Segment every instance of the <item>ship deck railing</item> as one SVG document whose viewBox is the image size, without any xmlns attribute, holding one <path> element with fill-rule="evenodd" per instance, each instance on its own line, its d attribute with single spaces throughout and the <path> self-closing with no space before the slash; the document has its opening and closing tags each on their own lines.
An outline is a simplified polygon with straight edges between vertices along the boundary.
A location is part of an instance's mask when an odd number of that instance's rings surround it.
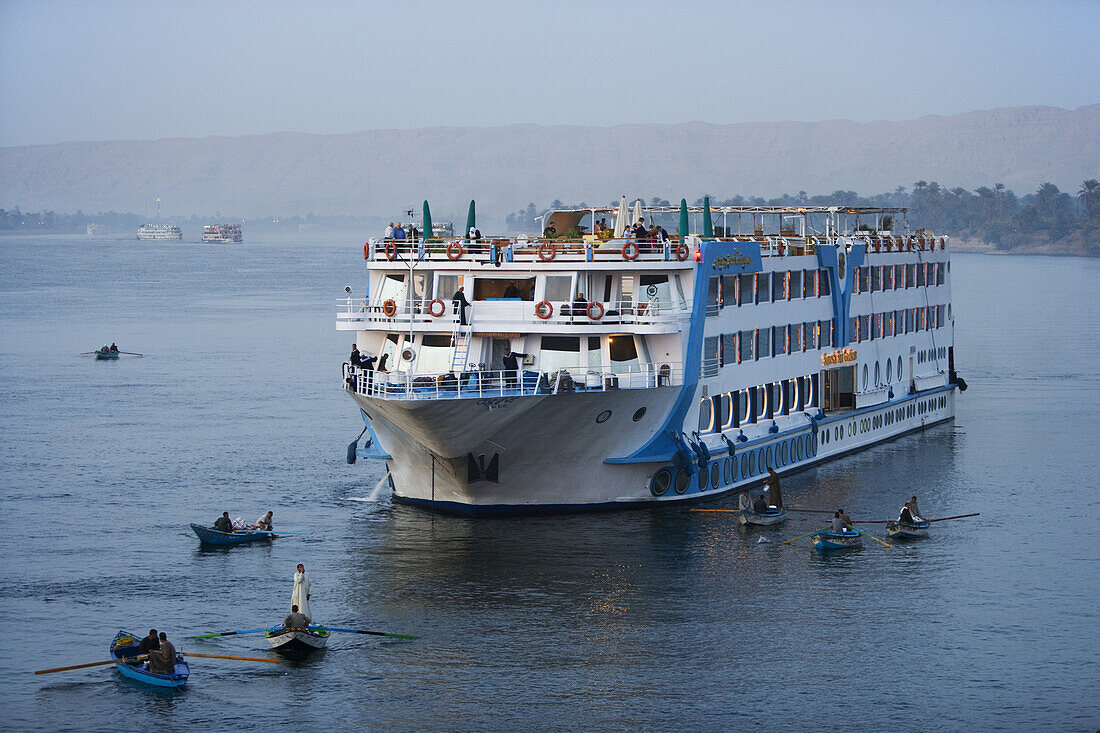
<svg viewBox="0 0 1100 733">
<path fill-rule="evenodd" d="M 529 369 L 509 370 L 491 370 L 473 369 L 469 371 L 440 373 L 382 372 L 354 367 L 346 361 L 343 365 L 343 381 L 345 389 L 364 396 L 402 400 L 477 399 L 607 391 L 621 389 L 647 389 L 682 385 L 683 369 L 681 363 L 639 364 L 616 368 L 562 367 L 550 372 Z"/>
<path fill-rule="evenodd" d="M 682 302 L 674 305 L 657 300 L 637 301 L 629 300 L 607 301 L 539 301 L 515 299 L 474 300 L 468 311 L 468 321 L 475 325 L 473 332 L 486 331 L 516 330 L 521 327 L 541 324 L 559 326 L 666 326 L 672 330 L 678 330 L 684 320 L 691 315 L 692 302 Z M 452 331 L 459 318 L 450 299 L 405 301 L 399 304 L 388 299 L 372 302 L 361 299 L 344 298 L 338 301 L 337 328 L 364 330 L 378 325 L 411 324 L 438 325 L 441 330 Z"/>
<path fill-rule="evenodd" d="M 691 261 L 702 240 L 696 236 L 686 237 L 684 243 L 623 239 L 604 240 L 587 234 L 583 239 L 504 237 L 476 241 L 457 239 L 434 241 L 371 238 L 364 247 L 364 257 L 370 261 L 390 262 L 403 267 L 422 262 L 445 263 L 479 262 L 484 264 L 527 263 L 550 266 L 563 263 L 617 263 L 641 265 L 663 262 L 678 263 Z M 786 257 L 816 254 L 816 247 L 842 245 L 853 242 L 866 244 L 868 252 L 878 253 L 946 249 L 946 237 L 888 235 L 871 232 L 858 232 L 837 236 L 798 236 L 792 233 L 783 232 L 775 235 L 758 234 L 717 237 L 712 241 L 736 243 L 758 243 L 764 257 Z"/>
</svg>

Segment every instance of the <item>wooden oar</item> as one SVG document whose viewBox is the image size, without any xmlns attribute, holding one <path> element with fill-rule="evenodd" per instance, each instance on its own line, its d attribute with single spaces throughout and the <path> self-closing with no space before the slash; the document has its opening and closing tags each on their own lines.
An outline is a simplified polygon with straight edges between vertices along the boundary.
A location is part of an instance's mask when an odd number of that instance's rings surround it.
<svg viewBox="0 0 1100 733">
<path fill-rule="evenodd" d="M 888 548 L 893 546 L 881 540 L 867 532 L 863 530 L 853 527 L 854 530 L 860 534 L 868 537 Z"/>
<path fill-rule="evenodd" d="M 84 668 L 107 665 L 131 660 L 136 661 L 141 661 L 147 659 L 148 654 L 144 654 L 133 657 L 113 659 L 109 660 L 68 666 L 35 671 L 34 674 L 38 675 L 80 669 Z"/>
<path fill-rule="evenodd" d="M 97 353 L 97 351 L 92 351 L 94 352 L 83 352 L 77 355 L 91 355 Z"/>
<path fill-rule="evenodd" d="M 132 355 L 139 356 L 139 357 L 143 356 L 143 354 L 134 352 L 129 352 L 119 351 L 114 353 Z"/>
<path fill-rule="evenodd" d="M 200 653 L 188 652 L 183 652 L 184 656 L 221 659 L 259 662 L 274 663 L 278 664 L 280 660 L 265 658 L 256 658 L 239 656 L 221 655 Z"/>
<path fill-rule="evenodd" d="M 786 507 L 789 511 L 793 512 L 812 513 L 816 513 L 833 514 L 836 510 L 820 509 L 808 509 L 800 508 Z"/>
<path fill-rule="evenodd" d="M 303 536 L 312 535 L 314 532 L 295 532 L 273 531 L 266 531 L 258 530 L 252 531 L 244 530 L 240 530 L 241 533 L 266 534 L 280 536 L 293 536 L 298 535 Z"/>
<path fill-rule="evenodd" d="M 319 626 L 310 626 L 309 628 L 315 630 L 326 630 L 332 632 L 337 632 L 361 634 L 381 636 L 406 639 L 415 639 L 415 636 L 390 633 L 376 631 L 338 628 Z"/>
<path fill-rule="evenodd" d="M 736 513 L 740 513 L 740 510 L 724 509 L 704 509 L 694 508 L 689 511 L 698 512 L 717 512 Z"/>
<path fill-rule="evenodd" d="M 279 627 L 267 627 L 249 630 L 243 630 L 215 633 L 211 633 L 194 636 L 195 639 L 210 638 L 243 634 L 266 632 Z"/>
<path fill-rule="evenodd" d="M 800 539 L 812 536 L 812 535 L 829 530 L 829 527 L 825 527 L 820 529 L 814 530 L 803 535 L 785 541 L 781 544 L 789 544 Z"/>
<path fill-rule="evenodd" d="M 968 517 L 979 516 L 981 513 L 974 513 L 970 514 L 958 515 L 954 516 L 927 520 L 927 521 L 932 522 L 945 521 L 953 519 L 964 518 Z"/>
</svg>

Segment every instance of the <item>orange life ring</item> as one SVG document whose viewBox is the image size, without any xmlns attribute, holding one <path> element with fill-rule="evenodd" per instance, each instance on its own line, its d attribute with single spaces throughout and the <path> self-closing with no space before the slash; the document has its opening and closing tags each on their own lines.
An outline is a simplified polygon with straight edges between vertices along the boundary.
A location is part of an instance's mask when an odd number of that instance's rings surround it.
<svg viewBox="0 0 1100 733">
<path fill-rule="evenodd" d="M 398 253 L 397 246 L 395 242 L 390 241 L 386 243 L 385 248 L 385 254 L 388 260 L 392 261 L 396 259 Z"/>
<path fill-rule="evenodd" d="M 539 245 L 538 254 L 541 261 L 552 261 L 556 256 L 556 245 L 550 242 L 544 242 Z"/>
<path fill-rule="evenodd" d="M 363 248 L 363 253 L 364 259 L 369 259 L 370 255 L 370 241 L 364 243 Z"/>
<path fill-rule="evenodd" d="M 458 242 L 451 242 L 447 245 L 446 252 L 448 259 L 455 261 L 460 260 L 464 252 L 462 245 Z"/>
<path fill-rule="evenodd" d="M 428 310 L 430 315 L 437 318 L 443 315 L 446 310 L 446 305 L 441 299 L 434 299 L 429 303 Z M 436 304 L 439 305 L 438 313 L 436 310 Z"/>
<path fill-rule="evenodd" d="M 553 305 L 548 301 L 545 300 L 538 303 L 535 307 L 535 313 L 537 317 L 543 320 L 549 319 L 553 313 Z"/>
<path fill-rule="evenodd" d="M 601 319 L 604 314 L 604 308 L 601 303 L 597 301 L 593 301 L 587 306 L 586 313 L 589 318 L 597 321 Z"/>
<path fill-rule="evenodd" d="M 386 317 L 393 317 L 397 310 L 397 306 L 396 302 L 392 299 L 387 299 L 383 305 L 383 312 Z"/>
<path fill-rule="evenodd" d="M 639 249 L 637 244 L 633 242 L 626 242 L 622 248 L 622 255 L 625 260 L 632 261 L 638 257 L 639 253 Z"/>
<path fill-rule="evenodd" d="M 679 261 L 686 261 L 690 254 L 690 251 L 686 243 L 681 242 L 677 245 L 676 252 L 676 256 Z"/>
</svg>

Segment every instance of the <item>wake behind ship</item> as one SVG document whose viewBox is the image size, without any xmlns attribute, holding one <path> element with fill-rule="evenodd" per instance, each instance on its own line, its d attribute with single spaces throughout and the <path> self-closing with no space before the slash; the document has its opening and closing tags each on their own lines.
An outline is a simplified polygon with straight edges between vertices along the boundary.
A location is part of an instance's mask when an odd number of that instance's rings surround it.
<svg viewBox="0 0 1100 733">
<path fill-rule="evenodd" d="M 905 209 L 832 207 L 641 207 L 628 216 L 624 200 L 621 208 L 554 211 L 543 216 L 544 236 L 441 241 L 371 240 L 364 245 L 367 275 L 365 297 L 344 299 L 336 328 L 353 332 L 368 367 L 344 365 L 344 387 L 361 410 L 369 437 L 357 456 L 385 461 L 394 499 L 461 514 L 586 510 L 690 501 L 760 483 L 771 466 L 782 475 L 953 417 L 956 387 L 966 388 L 955 376 L 947 238 L 894 229 Z M 620 224 L 673 216 L 680 212 L 680 235 L 630 238 L 621 225 L 600 235 L 583 233 L 608 213 Z M 463 318 L 455 298 L 470 302 Z"/>
</svg>

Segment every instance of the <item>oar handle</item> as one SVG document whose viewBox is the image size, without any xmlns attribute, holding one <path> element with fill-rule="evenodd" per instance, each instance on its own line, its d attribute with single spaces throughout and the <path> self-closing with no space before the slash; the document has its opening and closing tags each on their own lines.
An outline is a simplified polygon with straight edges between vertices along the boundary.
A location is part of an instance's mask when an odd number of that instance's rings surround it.
<svg viewBox="0 0 1100 733">
<path fill-rule="evenodd" d="M 34 674 L 38 675 L 66 671 L 113 664 L 118 662 L 133 661 L 141 661 L 148 658 L 148 654 L 142 654 L 134 657 L 124 658 L 117 658 L 109 660 L 81 664 L 35 671 Z"/>
</svg>

